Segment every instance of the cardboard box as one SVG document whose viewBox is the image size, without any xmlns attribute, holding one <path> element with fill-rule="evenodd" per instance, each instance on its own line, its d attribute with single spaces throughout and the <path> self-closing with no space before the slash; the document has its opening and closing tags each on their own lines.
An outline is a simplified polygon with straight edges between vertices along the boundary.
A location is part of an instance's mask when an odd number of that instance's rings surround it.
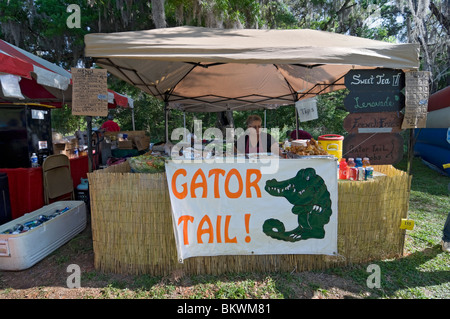
<svg viewBox="0 0 450 319">
<path fill-rule="evenodd" d="M 60 151 L 65 151 L 66 149 L 66 147 L 67 143 L 53 143 L 53 150 L 54 154 L 59 154 L 62 152 Z"/>
<path fill-rule="evenodd" d="M 133 142 L 131 140 L 127 140 L 125 141 L 118 141 L 118 148 L 121 149 L 133 149 Z"/>
<path fill-rule="evenodd" d="M 138 136 L 134 138 L 134 143 L 136 147 L 137 150 L 140 151 L 149 149 L 150 139 L 150 137 L 148 136 Z"/>
</svg>

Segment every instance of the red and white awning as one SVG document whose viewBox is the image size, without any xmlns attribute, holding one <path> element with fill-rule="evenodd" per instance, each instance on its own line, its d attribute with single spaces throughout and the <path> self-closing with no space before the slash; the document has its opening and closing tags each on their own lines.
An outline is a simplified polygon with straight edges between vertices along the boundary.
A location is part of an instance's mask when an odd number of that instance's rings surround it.
<svg viewBox="0 0 450 319">
<path fill-rule="evenodd" d="M 0 39 L 0 102 L 13 102 L 36 103 L 45 104 L 56 107 L 60 107 L 66 103 L 70 104 L 72 97 L 72 77 L 71 73 L 63 68 L 56 65 Z M 108 90 L 108 103 L 109 108 L 114 108 L 118 106 L 125 107 L 133 107 L 133 100 L 112 90 Z"/>
</svg>

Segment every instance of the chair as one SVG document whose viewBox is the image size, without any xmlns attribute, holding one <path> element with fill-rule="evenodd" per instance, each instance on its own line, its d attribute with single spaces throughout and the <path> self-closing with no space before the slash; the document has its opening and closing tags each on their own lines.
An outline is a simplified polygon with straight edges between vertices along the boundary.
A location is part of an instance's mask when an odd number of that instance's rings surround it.
<svg viewBox="0 0 450 319">
<path fill-rule="evenodd" d="M 74 200 L 75 197 L 74 192 L 73 181 L 71 176 L 70 163 L 69 159 L 65 154 L 49 155 L 43 163 L 42 167 L 43 173 L 44 199 L 46 205 L 52 202 L 63 200 Z"/>
</svg>

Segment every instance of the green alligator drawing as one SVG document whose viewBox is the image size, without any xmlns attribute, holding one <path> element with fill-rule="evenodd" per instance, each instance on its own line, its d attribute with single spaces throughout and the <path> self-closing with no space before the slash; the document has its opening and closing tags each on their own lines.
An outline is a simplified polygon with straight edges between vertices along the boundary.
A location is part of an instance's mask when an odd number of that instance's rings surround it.
<svg viewBox="0 0 450 319">
<path fill-rule="evenodd" d="M 280 221 L 272 218 L 265 221 L 263 225 L 263 232 L 270 237 L 280 240 L 294 242 L 311 238 L 315 238 L 319 239 L 324 238 L 325 234 L 324 226 L 329 222 L 332 211 L 330 194 L 323 180 L 316 172 L 313 168 L 300 169 L 295 177 L 289 179 L 284 181 L 278 181 L 274 179 L 266 181 L 265 189 L 271 196 L 280 196 L 285 197 L 293 206 L 292 213 L 298 216 L 298 227 L 286 232 L 284 224 Z"/>
</svg>

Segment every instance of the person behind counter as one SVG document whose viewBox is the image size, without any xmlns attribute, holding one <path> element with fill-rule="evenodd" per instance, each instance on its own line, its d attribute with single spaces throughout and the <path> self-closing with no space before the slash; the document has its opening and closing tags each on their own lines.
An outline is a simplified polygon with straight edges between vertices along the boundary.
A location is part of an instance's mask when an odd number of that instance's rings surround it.
<svg viewBox="0 0 450 319">
<path fill-rule="evenodd" d="M 290 134 L 290 136 L 292 140 L 303 139 L 311 139 L 312 137 L 312 135 L 306 131 L 299 129 L 297 130 L 293 130 Z"/>
<path fill-rule="evenodd" d="M 115 132 L 120 131 L 120 127 L 117 123 L 113 121 L 113 115 L 111 114 L 109 114 L 107 118 L 108 120 L 102 124 L 101 129 L 103 129 L 107 132 Z"/>
<path fill-rule="evenodd" d="M 260 116 L 256 115 L 250 115 L 246 121 L 247 128 L 246 133 L 239 137 L 236 143 L 236 149 L 238 153 L 242 153 L 246 154 L 253 153 L 271 153 L 275 155 L 279 155 L 279 149 L 278 142 L 268 133 L 261 130 L 262 126 L 262 120 Z"/>
</svg>

